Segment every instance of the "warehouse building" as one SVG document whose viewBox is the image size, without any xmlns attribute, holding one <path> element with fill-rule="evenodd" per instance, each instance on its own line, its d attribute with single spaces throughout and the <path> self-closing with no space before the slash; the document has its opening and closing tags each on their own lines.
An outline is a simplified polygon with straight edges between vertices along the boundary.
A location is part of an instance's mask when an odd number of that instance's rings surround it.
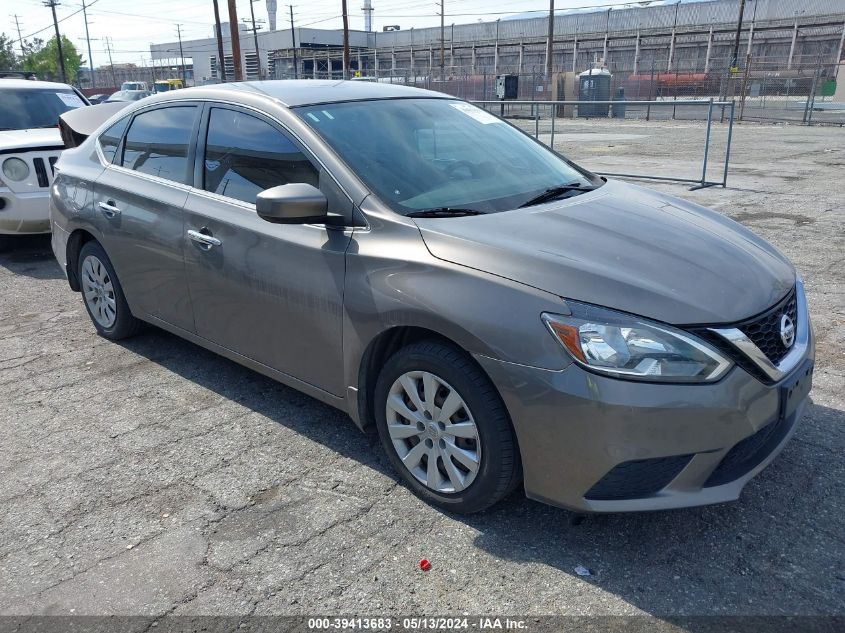
<svg viewBox="0 0 845 633">
<path fill-rule="evenodd" d="M 558 12 L 554 20 L 553 65 L 556 72 L 585 70 L 600 62 L 618 74 L 637 75 L 661 73 L 720 74 L 728 72 L 733 51 L 738 15 L 738 0 L 681 1 L 673 4 L 637 2 L 628 7 Z M 403 28 L 382 32 L 350 31 L 350 74 L 400 78 L 418 83 L 421 77 L 441 79 L 505 73 L 541 74 L 545 72 L 549 16 L 538 15 L 467 24 L 446 24 L 441 45 L 441 28 Z M 845 12 L 842 0 L 747 0 L 742 29 L 738 66 L 750 55 L 760 68 L 773 72 L 801 74 L 803 69 L 825 67 L 825 74 L 833 74 L 842 55 L 845 36 Z M 270 78 L 339 78 L 343 76 L 342 31 L 307 28 L 283 29 L 259 32 L 256 39 L 242 25 L 241 38 L 242 63 L 247 79 Z M 192 59 L 196 84 L 220 81 L 216 38 L 183 41 L 184 57 Z M 172 62 L 179 50 L 176 42 L 151 46 L 153 59 Z M 224 25 L 224 62 L 229 80 L 234 76 L 228 25 Z"/>
</svg>

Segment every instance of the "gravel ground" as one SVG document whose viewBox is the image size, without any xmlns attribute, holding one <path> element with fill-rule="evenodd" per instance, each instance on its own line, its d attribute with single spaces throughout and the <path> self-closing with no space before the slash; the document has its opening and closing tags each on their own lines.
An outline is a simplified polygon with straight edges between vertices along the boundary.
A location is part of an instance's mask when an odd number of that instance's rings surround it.
<svg viewBox="0 0 845 633">
<path fill-rule="evenodd" d="M 806 281 L 819 346 L 812 404 L 789 447 L 733 504 L 669 512 L 581 517 L 514 495 L 490 511 L 467 518 L 450 516 L 420 502 L 398 483 L 373 436 L 362 434 L 344 414 L 157 329 L 117 345 L 96 336 L 78 296 L 69 290 L 44 238 L 24 239 L 0 258 L 0 447 L 0 614 L 455 614 L 466 613 L 600 615 L 845 614 L 845 551 L 843 547 L 845 419 L 845 192 L 845 131 L 838 129 L 746 125 L 737 127 L 729 188 L 691 192 L 681 185 L 660 184 L 659 188 L 715 208 L 758 231 L 793 259 Z M 559 122 L 556 144 L 592 170 L 695 174 L 703 129 L 701 123 Z M 427 573 L 416 568 L 422 557 L 433 562 Z M 578 565 L 591 569 L 592 577 L 576 575 Z"/>
</svg>

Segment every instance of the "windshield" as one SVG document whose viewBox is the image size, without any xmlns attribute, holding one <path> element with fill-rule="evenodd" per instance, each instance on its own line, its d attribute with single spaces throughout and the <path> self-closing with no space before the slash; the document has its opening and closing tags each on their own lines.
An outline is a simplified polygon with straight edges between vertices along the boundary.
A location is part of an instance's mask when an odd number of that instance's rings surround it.
<svg viewBox="0 0 845 633">
<path fill-rule="evenodd" d="M 166 82 L 155 82 L 154 86 L 156 92 L 160 92 L 169 91 L 170 89 L 170 85 Z"/>
<path fill-rule="evenodd" d="M 457 209 L 488 213 L 513 209 L 549 189 L 570 183 L 583 184 L 584 188 L 601 185 L 601 180 L 567 162 L 513 127 L 483 110 L 464 102 L 442 99 L 394 99 L 317 105 L 297 108 L 296 113 L 322 136 L 378 197 L 396 211 L 405 215 L 431 209 Z"/>
<path fill-rule="evenodd" d="M 85 105 L 75 92 L 69 89 L 56 91 L 40 89 L 8 89 L 0 88 L 0 130 L 14 130 L 40 128 L 57 127 L 59 122 L 59 116 L 65 112 Z"/>
</svg>

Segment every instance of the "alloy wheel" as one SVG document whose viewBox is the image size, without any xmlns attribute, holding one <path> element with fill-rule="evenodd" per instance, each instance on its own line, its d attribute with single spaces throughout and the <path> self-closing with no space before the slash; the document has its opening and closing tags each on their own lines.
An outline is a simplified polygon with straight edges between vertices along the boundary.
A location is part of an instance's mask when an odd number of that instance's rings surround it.
<svg viewBox="0 0 845 633">
<path fill-rule="evenodd" d="M 481 466 L 481 444 L 477 427 L 469 407 L 459 393 L 444 380 L 431 372 L 413 371 L 402 374 L 389 389 L 386 405 L 387 427 L 392 444 L 403 464 L 414 477 L 428 488 L 443 493 L 456 493 L 466 489 L 475 479 Z"/>
<path fill-rule="evenodd" d="M 105 266 L 96 256 L 89 255 L 84 258 L 81 268 L 82 289 L 84 300 L 93 318 L 104 328 L 110 328 L 114 325 L 117 316 L 115 292 L 111 278 Z"/>
</svg>

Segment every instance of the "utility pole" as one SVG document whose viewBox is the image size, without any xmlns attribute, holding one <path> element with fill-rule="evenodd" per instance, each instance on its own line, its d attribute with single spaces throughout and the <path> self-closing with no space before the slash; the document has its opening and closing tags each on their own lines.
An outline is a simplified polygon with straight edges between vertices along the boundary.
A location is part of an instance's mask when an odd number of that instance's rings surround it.
<svg viewBox="0 0 845 633">
<path fill-rule="evenodd" d="M 228 0 L 228 10 L 230 26 L 230 32 L 233 61 L 234 77 L 236 81 L 243 81 L 243 76 L 241 58 L 241 52 L 239 36 L 239 28 L 236 5 L 236 0 Z"/>
<path fill-rule="evenodd" d="M 290 14 L 291 35 L 292 39 L 293 58 L 294 72 L 294 78 L 298 80 L 298 66 L 296 42 L 296 38 L 294 26 L 293 6 L 289 4 Z"/>
<path fill-rule="evenodd" d="M 47 0 L 43 5 L 51 8 L 57 42 L 57 47 L 61 80 L 62 83 L 67 83 L 66 73 L 61 40 L 56 13 L 56 7 L 59 3 L 55 0 Z"/>
<path fill-rule="evenodd" d="M 221 83 L 226 81 L 225 62 L 223 40 L 219 11 L 218 0 L 213 0 L 214 13 L 215 17 L 215 26 L 218 52 L 217 69 Z"/>
<path fill-rule="evenodd" d="M 87 8 L 85 0 L 82 0 L 82 7 L 85 25 L 86 39 L 89 63 L 89 67 L 91 74 L 91 82 L 92 80 L 91 88 L 96 87 L 96 81 L 95 76 L 90 42 L 88 18 L 87 17 Z"/>
<path fill-rule="evenodd" d="M 553 72 L 553 51 L 554 29 L 554 0 L 550 0 L 550 4 L 548 26 L 548 34 L 546 56 L 546 75 L 547 81 L 551 81 Z"/>
<path fill-rule="evenodd" d="M 735 39 L 730 66 L 732 75 L 736 70 L 738 62 L 738 53 L 740 41 L 744 10 L 746 0 L 740 0 L 739 12 L 735 37 Z"/>
<path fill-rule="evenodd" d="M 179 46 L 181 69 L 182 81 L 183 87 L 187 87 L 186 71 L 185 67 L 183 49 L 181 35 L 181 24 L 176 24 Z"/>
<path fill-rule="evenodd" d="M 259 0 L 250 0 L 250 5 L 252 28 L 256 58 L 258 79 L 262 80 L 261 66 L 260 53 L 258 44 L 257 31 L 254 12 L 254 3 Z"/>
<path fill-rule="evenodd" d="M 343 79 L 348 79 L 349 69 L 350 64 L 349 57 L 349 36 L 348 21 L 347 0 L 342 0 L 343 37 Z"/>
<path fill-rule="evenodd" d="M 16 14 L 12 17 L 14 17 L 16 25 L 18 35 L 19 39 L 19 43 L 21 50 L 21 57 L 25 57 L 26 53 L 25 52 L 23 39 L 21 33 L 20 25 L 18 20 L 20 16 Z"/>
<path fill-rule="evenodd" d="M 445 0 L 440 0 L 440 15 L 441 19 L 440 30 L 440 76 L 441 82 L 445 80 L 445 7 L 444 9 Z"/>
<path fill-rule="evenodd" d="M 112 60 L 111 45 L 111 41 L 109 37 L 104 37 L 108 53 L 110 68 L 111 73 L 114 87 L 118 88 L 118 83 L 116 77 L 114 65 Z"/>
</svg>

